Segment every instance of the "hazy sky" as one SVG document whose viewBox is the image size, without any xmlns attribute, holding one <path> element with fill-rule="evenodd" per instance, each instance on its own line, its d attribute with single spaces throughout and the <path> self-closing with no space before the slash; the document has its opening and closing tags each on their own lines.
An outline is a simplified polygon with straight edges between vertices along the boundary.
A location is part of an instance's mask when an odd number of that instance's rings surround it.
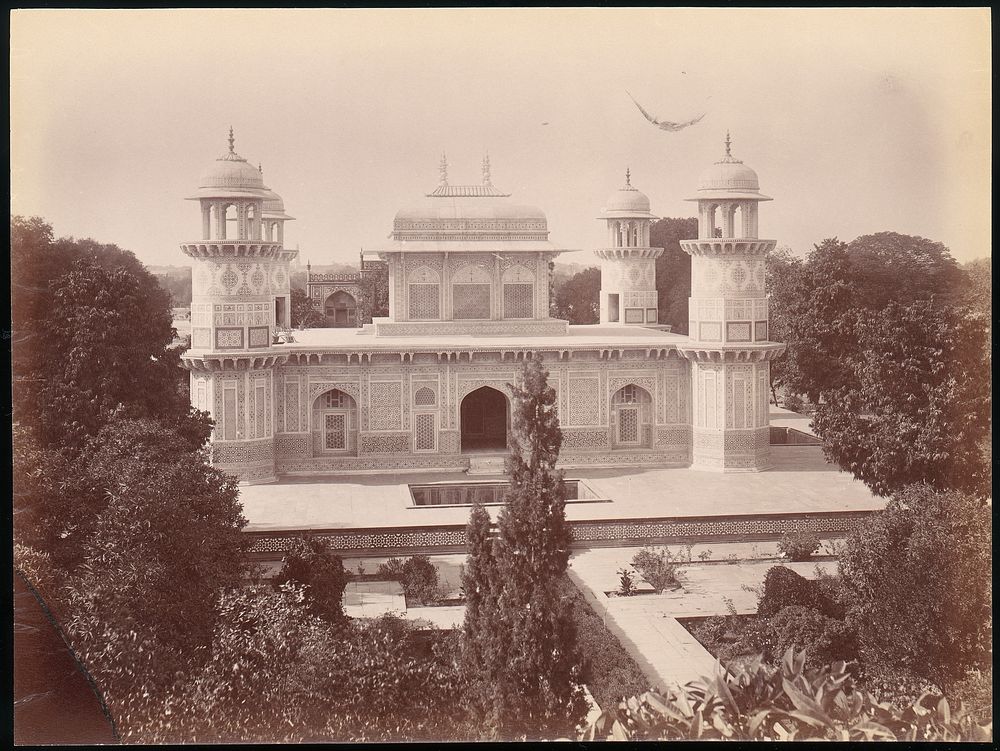
<svg viewBox="0 0 1000 751">
<path fill-rule="evenodd" d="M 194 191 L 203 170 L 225 151 L 228 126 L 236 128 L 236 150 L 253 163 L 263 162 L 265 183 L 283 196 L 291 222 L 285 240 L 314 263 L 356 261 L 358 250 L 384 243 L 396 211 L 436 187 L 441 151 L 447 151 L 452 184 L 480 182 L 480 158 L 489 149 L 494 184 L 548 213 L 551 240 L 569 248 L 591 250 L 605 241 L 599 211 L 630 165 L 633 185 L 646 192 L 659 216 L 693 216 L 694 205 L 681 200 L 693 193 L 699 173 L 722 155 L 725 131 L 732 130 L 733 154 L 758 171 L 762 192 L 775 198 L 762 209 L 761 234 L 802 253 L 822 239 L 890 230 L 942 240 L 961 262 L 990 254 L 991 62 L 989 9 L 890 9 L 837 10 L 657 9 L 14 11 L 11 25 L 12 212 L 49 219 L 57 233 L 118 243 L 151 264 L 186 264 L 177 243 L 200 236 L 198 206 L 182 199 Z M 624 89 L 663 119 L 680 120 L 707 113 L 700 123 L 677 133 L 664 133 L 644 121 Z M 589 263 L 590 254 L 572 254 L 560 260 Z"/>
</svg>

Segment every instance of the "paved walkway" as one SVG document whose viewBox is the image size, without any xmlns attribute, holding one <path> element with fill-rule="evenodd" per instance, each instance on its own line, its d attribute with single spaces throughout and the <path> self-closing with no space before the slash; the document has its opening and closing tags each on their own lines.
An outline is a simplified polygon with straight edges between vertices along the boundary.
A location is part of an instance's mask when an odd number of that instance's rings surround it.
<svg viewBox="0 0 1000 751">
<path fill-rule="evenodd" d="M 570 521 L 653 518 L 679 516 L 751 515 L 833 511 L 863 511 L 883 508 L 884 501 L 872 495 L 864 485 L 825 461 L 820 446 L 775 446 L 772 451 L 774 466 L 769 472 L 725 474 L 678 468 L 581 469 L 568 472 L 568 477 L 583 479 L 605 502 L 568 503 L 566 514 Z M 406 484 L 464 480 L 462 473 L 401 473 L 393 475 L 289 478 L 273 484 L 240 487 L 248 531 L 275 531 L 285 529 L 336 529 L 450 525 L 462 525 L 468 521 L 469 507 L 414 507 Z M 489 507 L 495 519 L 500 507 Z"/>
<path fill-rule="evenodd" d="M 757 595 L 752 589 L 760 587 L 768 570 L 780 562 L 776 560 L 754 562 L 685 564 L 680 573 L 682 589 L 661 594 L 644 594 L 626 598 L 609 596 L 605 592 L 617 590 L 619 580 L 617 570 L 629 564 L 638 548 L 604 548 L 581 551 L 572 556 L 569 575 L 597 612 L 604 615 L 606 624 L 648 676 L 660 686 L 680 684 L 714 673 L 716 660 L 676 619 L 728 614 L 730 603 L 739 615 L 756 613 Z M 814 578 L 817 566 L 824 570 L 835 569 L 836 564 L 829 561 L 795 563 L 787 562 L 780 563 L 808 578 Z M 749 545 L 716 544 L 712 546 L 723 556 L 733 553 L 742 557 Z"/>
</svg>

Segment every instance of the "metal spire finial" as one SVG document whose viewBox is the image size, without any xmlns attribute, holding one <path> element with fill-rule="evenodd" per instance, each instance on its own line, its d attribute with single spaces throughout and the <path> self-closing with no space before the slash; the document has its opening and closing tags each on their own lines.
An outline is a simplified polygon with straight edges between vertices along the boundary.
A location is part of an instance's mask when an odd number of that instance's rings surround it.
<svg viewBox="0 0 1000 751">
<path fill-rule="evenodd" d="M 483 160 L 482 167 L 483 185 L 488 186 L 492 186 L 491 177 L 491 170 L 488 152 L 486 152 Z"/>
<path fill-rule="evenodd" d="M 448 179 L 447 170 L 448 166 L 446 156 L 446 155 L 443 151 L 442 155 L 439 168 L 440 176 L 440 185 L 444 186 L 448 186 Z"/>
<path fill-rule="evenodd" d="M 228 139 L 229 145 L 229 154 L 235 154 L 234 147 L 234 133 L 233 128 L 234 127 L 230 126 Z"/>
<path fill-rule="evenodd" d="M 728 129 L 727 130 L 725 143 L 726 149 L 726 157 L 731 157 L 731 142 L 730 133 Z"/>
<path fill-rule="evenodd" d="M 631 168 L 627 167 L 626 172 L 626 187 L 631 187 L 630 178 L 630 169 Z"/>
<path fill-rule="evenodd" d="M 258 165 L 258 171 L 261 176 L 262 176 L 262 165 L 260 162 Z"/>
</svg>

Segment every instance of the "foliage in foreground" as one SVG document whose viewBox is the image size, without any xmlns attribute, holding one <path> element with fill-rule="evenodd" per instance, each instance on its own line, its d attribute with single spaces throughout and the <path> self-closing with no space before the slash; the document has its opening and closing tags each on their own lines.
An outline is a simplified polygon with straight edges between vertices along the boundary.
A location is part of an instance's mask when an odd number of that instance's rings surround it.
<svg viewBox="0 0 1000 751">
<path fill-rule="evenodd" d="M 219 625 L 203 667 L 186 674 L 158 709 L 140 737 L 143 742 L 274 742 L 413 740 L 450 738 L 459 723 L 457 677 L 452 650 L 420 650 L 413 627 L 394 615 L 365 622 L 335 625 L 307 613 L 301 588 L 286 583 L 277 592 L 266 588 L 238 590 L 225 596 L 220 605 Z"/>
<path fill-rule="evenodd" d="M 858 741 L 887 740 L 991 741 L 992 723 L 980 727 L 961 704 L 954 709 L 945 697 L 927 692 L 911 705 L 901 708 L 874 700 L 869 694 L 854 687 L 851 675 L 842 661 L 815 669 L 806 667 L 806 653 L 789 650 L 776 669 L 757 661 L 746 668 L 693 681 L 678 690 L 664 693 L 652 691 L 622 701 L 615 710 L 603 712 L 582 734 L 582 740 L 835 740 Z"/>
</svg>

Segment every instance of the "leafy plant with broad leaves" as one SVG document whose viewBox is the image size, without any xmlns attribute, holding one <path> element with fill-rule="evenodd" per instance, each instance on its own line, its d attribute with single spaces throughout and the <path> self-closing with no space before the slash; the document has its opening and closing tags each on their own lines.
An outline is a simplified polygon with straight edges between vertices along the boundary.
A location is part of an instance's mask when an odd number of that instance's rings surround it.
<svg viewBox="0 0 1000 751">
<path fill-rule="evenodd" d="M 978 725 L 961 704 L 954 709 L 945 697 L 927 692 L 911 705 L 901 708 L 874 700 L 870 695 L 856 688 L 843 661 L 815 669 L 806 667 L 806 653 L 787 650 L 778 668 L 768 667 L 759 661 L 726 673 L 719 667 L 714 676 L 691 682 L 676 690 L 653 691 L 623 700 L 615 710 L 604 712 L 581 733 L 580 740 L 822 740 L 864 741 L 887 740 L 990 741 L 992 736 L 992 724 Z"/>
</svg>

